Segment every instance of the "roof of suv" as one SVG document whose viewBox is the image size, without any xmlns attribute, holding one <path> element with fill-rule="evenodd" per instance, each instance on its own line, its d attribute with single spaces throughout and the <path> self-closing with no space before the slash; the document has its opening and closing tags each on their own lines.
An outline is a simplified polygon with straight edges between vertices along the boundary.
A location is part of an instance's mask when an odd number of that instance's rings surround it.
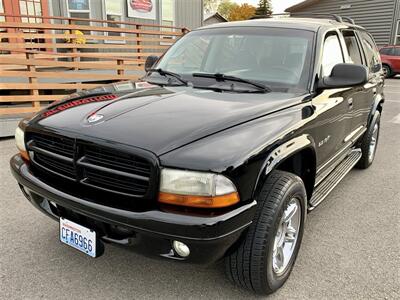
<svg viewBox="0 0 400 300">
<path fill-rule="evenodd" d="M 329 27 L 336 28 L 345 26 L 359 29 L 363 29 L 362 27 L 349 23 L 345 22 L 341 23 L 334 20 L 317 18 L 304 18 L 286 17 L 281 18 L 266 18 L 251 20 L 232 22 L 215 24 L 203 27 L 201 28 L 216 28 L 239 27 L 268 27 L 289 28 L 316 31 L 321 27 Z"/>
</svg>

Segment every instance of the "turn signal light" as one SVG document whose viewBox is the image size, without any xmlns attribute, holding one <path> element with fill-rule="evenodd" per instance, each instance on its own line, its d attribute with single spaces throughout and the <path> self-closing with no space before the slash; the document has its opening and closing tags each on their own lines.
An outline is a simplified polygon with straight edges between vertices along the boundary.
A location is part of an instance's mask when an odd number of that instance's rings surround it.
<svg viewBox="0 0 400 300">
<path fill-rule="evenodd" d="M 200 208 L 221 208 L 230 206 L 235 204 L 239 202 L 239 196 L 237 192 L 233 192 L 228 194 L 216 196 L 205 196 L 187 195 L 183 195 L 160 192 L 158 201 L 161 203 L 175 205 Z"/>
<path fill-rule="evenodd" d="M 30 161 L 30 159 L 29 155 L 27 151 L 22 151 L 20 150 L 21 157 L 25 160 L 28 161 Z"/>
</svg>

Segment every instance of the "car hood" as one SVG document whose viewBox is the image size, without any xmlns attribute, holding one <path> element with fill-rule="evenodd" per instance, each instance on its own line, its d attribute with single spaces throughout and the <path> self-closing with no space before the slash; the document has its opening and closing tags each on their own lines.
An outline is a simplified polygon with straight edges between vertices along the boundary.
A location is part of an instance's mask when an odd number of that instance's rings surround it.
<svg viewBox="0 0 400 300">
<path fill-rule="evenodd" d="M 67 132 L 73 133 L 80 138 L 90 137 L 128 145 L 148 150 L 157 155 L 161 155 L 197 140 L 248 121 L 300 103 L 302 98 L 293 94 L 283 93 L 252 94 L 228 93 L 220 93 L 209 90 L 204 90 L 187 87 L 155 87 L 149 86 L 138 88 L 132 83 L 130 88 L 128 82 L 124 85 L 109 85 L 102 88 L 71 95 L 68 99 L 55 103 L 35 116 L 30 123 L 34 127 L 60 134 Z"/>
</svg>

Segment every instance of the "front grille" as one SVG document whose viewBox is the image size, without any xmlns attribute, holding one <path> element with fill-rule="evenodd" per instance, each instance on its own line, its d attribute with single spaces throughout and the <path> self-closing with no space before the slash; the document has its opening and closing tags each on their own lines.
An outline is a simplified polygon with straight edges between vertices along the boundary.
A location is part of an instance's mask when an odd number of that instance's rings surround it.
<svg viewBox="0 0 400 300">
<path fill-rule="evenodd" d="M 34 164 L 49 172 L 62 176 L 64 178 L 72 180 L 76 180 L 77 176 L 73 160 L 75 151 L 74 140 L 70 138 L 38 134 L 32 134 L 29 138 L 28 149 L 34 153 L 32 159 Z"/>
<path fill-rule="evenodd" d="M 33 141 L 38 148 L 58 154 L 69 158 L 73 158 L 74 154 L 74 140 L 66 137 L 50 136 L 39 134 L 35 134 L 30 136 Z"/>
<path fill-rule="evenodd" d="M 34 155 L 34 163 L 35 163 L 44 169 L 45 169 L 50 172 L 55 172 L 69 179 L 75 180 L 76 178 L 76 172 L 75 167 L 74 167 L 72 162 L 67 162 L 48 155 L 44 155 L 38 152 L 37 151 Z"/>
<path fill-rule="evenodd" d="M 58 136 L 38 134 L 27 134 L 28 146 L 34 168 L 39 169 L 42 175 L 47 176 L 48 182 L 54 182 L 54 179 L 67 179 L 73 182 L 78 187 L 73 193 L 79 192 L 81 196 L 86 198 L 95 192 L 116 200 L 112 202 L 118 206 L 118 201 L 132 201 L 132 198 L 151 198 L 155 184 L 155 170 L 154 165 L 149 158 L 138 155 L 84 142 L 70 138 Z"/>
<path fill-rule="evenodd" d="M 148 190 L 151 171 L 151 166 L 148 161 L 135 155 L 113 151 L 102 147 L 88 146 L 84 146 L 83 151 L 84 155 L 77 161 L 77 165 L 83 169 L 83 178 L 80 182 L 86 185 L 99 188 L 108 191 L 112 191 L 124 195 L 144 196 Z"/>
<path fill-rule="evenodd" d="M 85 153 L 85 160 L 89 163 L 96 165 L 101 166 L 108 168 L 112 168 L 119 171 L 142 175 L 143 176 L 150 177 L 151 168 L 148 161 L 136 156 L 130 154 L 124 153 L 116 153 L 113 151 L 102 148 L 86 146 L 84 151 Z"/>
</svg>

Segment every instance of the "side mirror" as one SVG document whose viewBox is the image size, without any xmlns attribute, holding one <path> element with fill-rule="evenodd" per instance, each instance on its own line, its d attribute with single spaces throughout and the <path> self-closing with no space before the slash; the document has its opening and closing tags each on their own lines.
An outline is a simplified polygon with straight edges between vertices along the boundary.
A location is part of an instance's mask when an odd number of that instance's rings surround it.
<svg viewBox="0 0 400 300">
<path fill-rule="evenodd" d="M 148 56 L 145 63 L 145 71 L 148 72 L 154 65 L 158 60 L 160 58 L 157 56 L 151 55 L 153 56 Z"/>
<path fill-rule="evenodd" d="M 368 82 L 368 68 L 362 65 L 345 63 L 341 63 L 334 66 L 332 70 L 331 75 L 323 78 L 318 84 L 318 88 L 322 88 L 324 89 L 331 88 L 342 88 L 365 84 Z"/>
</svg>

